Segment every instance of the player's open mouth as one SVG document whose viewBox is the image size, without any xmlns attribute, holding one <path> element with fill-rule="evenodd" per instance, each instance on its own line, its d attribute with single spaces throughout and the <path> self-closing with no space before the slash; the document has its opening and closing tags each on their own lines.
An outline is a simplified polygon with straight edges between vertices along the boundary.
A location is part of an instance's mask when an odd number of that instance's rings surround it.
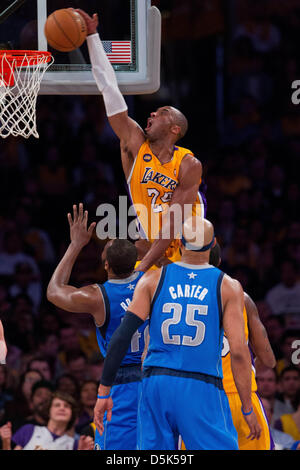
<svg viewBox="0 0 300 470">
<path fill-rule="evenodd" d="M 146 125 L 145 131 L 147 131 L 151 128 L 152 124 L 152 119 L 150 118 L 148 118 L 147 123 L 147 127 Z"/>
</svg>

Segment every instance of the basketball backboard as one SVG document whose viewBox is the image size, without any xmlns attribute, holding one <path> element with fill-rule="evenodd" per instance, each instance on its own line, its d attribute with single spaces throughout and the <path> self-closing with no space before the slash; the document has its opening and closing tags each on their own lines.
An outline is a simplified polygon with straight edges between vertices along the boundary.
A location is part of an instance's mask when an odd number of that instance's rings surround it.
<svg viewBox="0 0 300 470">
<path fill-rule="evenodd" d="M 44 26 L 47 16 L 57 9 L 70 7 L 84 9 L 88 14 L 98 13 L 100 23 L 98 29 L 102 41 L 116 73 L 120 89 L 123 94 L 137 94 L 152 93 L 158 90 L 160 83 L 161 18 L 159 10 L 151 4 L 151 0 L 91 0 L 87 2 L 83 0 L 1 0 L 0 11 L 0 49 L 32 49 L 45 51 L 49 50 L 54 55 L 54 63 L 44 75 L 39 94 L 76 95 L 100 94 L 93 78 L 86 42 L 76 50 L 69 53 L 64 53 L 53 50 L 48 45 L 44 33 Z M 117 42 L 125 46 L 123 56 L 114 56 L 114 47 Z"/>
</svg>

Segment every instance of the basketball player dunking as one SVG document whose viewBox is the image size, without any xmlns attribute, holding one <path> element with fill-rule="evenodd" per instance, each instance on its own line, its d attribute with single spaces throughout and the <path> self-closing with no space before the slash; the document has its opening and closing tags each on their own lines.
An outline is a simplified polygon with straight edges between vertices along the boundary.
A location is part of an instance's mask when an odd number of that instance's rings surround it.
<svg viewBox="0 0 300 470">
<path fill-rule="evenodd" d="M 87 42 L 94 77 L 98 87 L 103 96 L 107 117 L 112 128 L 120 140 L 122 166 L 129 188 L 130 195 L 137 214 L 140 235 L 145 241 L 145 255 L 136 270 L 145 271 L 160 261 L 161 265 L 168 261 L 167 257 L 172 261 L 180 260 L 179 247 L 179 241 L 175 239 L 177 234 L 176 227 L 181 226 L 184 219 L 192 214 L 201 216 L 205 216 L 205 202 L 199 191 L 202 177 L 202 164 L 193 154 L 190 150 L 175 145 L 177 141 L 185 135 L 188 126 L 187 119 L 180 111 L 170 106 L 164 106 L 151 113 L 144 131 L 134 120 L 129 117 L 126 103 L 119 89 L 114 71 L 105 53 L 97 31 L 98 18 L 95 13 L 92 18 L 82 10 L 76 10 L 83 16 L 86 22 L 88 31 Z M 162 217 L 176 207 L 175 217 L 166 218 L 162 225 Z M 162 235 L 162 226 L 166 230 Z"/>
</svg>

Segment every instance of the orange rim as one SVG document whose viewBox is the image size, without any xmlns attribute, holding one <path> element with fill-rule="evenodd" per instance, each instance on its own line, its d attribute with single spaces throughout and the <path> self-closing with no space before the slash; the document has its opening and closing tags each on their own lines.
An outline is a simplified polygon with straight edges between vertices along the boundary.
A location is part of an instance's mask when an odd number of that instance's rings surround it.
<svg viewBox="0 0 300 470">
<path fill-rule="evenodd" d="M 14 61 L 16 66 L 17 66 L 21 64 L 23 60 L 25 55 L 29 58 L 34 60 L 34 59 L 39 60 L 42 56 L 42 58 L 46 59 L 46 62 L 50 62 L 51 58 L 52 57 L 50 52 L 48 51 L 25 50 L 24 50 L 0 50 L 0 58 L 1 60 L 1 56 L 6 55 L 6 59 L 9 61 Z M 26 64 L 22 64 L 22 65 L 26 67 Z M 34 64 L 29 64 L 32 65 Z"/>
</svg>

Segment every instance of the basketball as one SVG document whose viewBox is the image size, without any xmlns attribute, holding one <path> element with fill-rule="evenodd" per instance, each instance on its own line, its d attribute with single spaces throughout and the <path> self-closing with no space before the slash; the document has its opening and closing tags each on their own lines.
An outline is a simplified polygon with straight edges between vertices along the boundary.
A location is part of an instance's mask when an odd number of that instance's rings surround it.
<svg viewBox="0 0 300 470">
<path fill-rule="evenodd" d="M 73 51 L 82 45 L 86 38 L 87 32 L 86 24 L 84 18 L 77 12 L 71 9 L 59 9 L 49 15 L 46 21 L 44 29 L 45 35 L 50 46 L 58 51 L 65 52 Z"/>
</svg>

